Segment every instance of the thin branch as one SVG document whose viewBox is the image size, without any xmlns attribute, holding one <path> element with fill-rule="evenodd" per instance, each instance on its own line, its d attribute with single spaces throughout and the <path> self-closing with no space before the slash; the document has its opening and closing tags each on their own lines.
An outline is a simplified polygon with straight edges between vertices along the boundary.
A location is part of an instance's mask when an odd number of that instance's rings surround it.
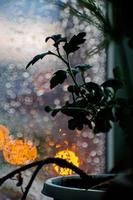
<svg viewBox="0 0 133 200">
<path fill-rule="evenodd" d="M 101 23 L 99 24 L 103 23 L 103 25 L 104 25 L 106 21 L 105 18 L 105 17 L 101 9 L 100 10 L 100 6 L 99 8 L 95 3 L 94 0 L 92 1 L 87 1 L 87 2 L 84 0 L 77 0 L 80 6 L 87 8 L 91 13 L 93 17 L 94 17 Z"/>
<path fill-rule="evenodd" d="M 57 54 L 53 52 L 49 51 L 51 55 L 53 55 L 59 58 L 67 65 L 68 65 L 67 61 L 60 55 Z"/>
<path fill-rule="evenodd" d="M 76 100 L 73 92 L 71 93 L 72 95 L 73 101 L 76 102 Z"/>
<path fill-rule="evenodd" d="M 73 81 L 75 85 L 79 91 L 80 93 L 80 88 L 76 80 L 72 71 L 71 66 L 70 64 L 68 55 L 67 54 L 68 65 L 67 63 L 68 70 Z"/>
<path fill-rule="evenodd" d="M 84 73 L 85 72 L 81 72 L 81 76 L 82 78 L 83 84 L 86 84 Z"/>
<path fill-rule="evenodd" d="M 96 113 L 97 113 L 97 109 L 94 105 L 93 107 L 89 102 L 88 104 L 88 108 L 74 107 L 69 107 L 65 108 L 65 107 L 60 108 L 60 111 L 74 111 L 75 112 L 76 111 L 85 112 L 93 116 L 95 112 Z M 90 110 L 91 108 L 91 112 Z"/>
<path fill-rule="evenodd" d="M 80 7 L 89 9 L 91 12 L 91 16 L 90 16 L 84 12 L 84 13 L 81 12 L 77 9 L 79 8 L 74 8 L 74 6 L 67 2 L 68 3 L 65 3 L 61 1 L 55 1 L 54 3 L 63 9 L 67 8 L 67 6 L 70 10 L 70 14 L 71 13 L 76 16 L 82 19 L 83 20 L 84 20 L 90 24 L 93 25 L 98 28 L 98 29 L 103 31 L 104 29 L 103 23 L 105 23 L 104 15 L 103 14 L 99 7 L 94 6 L 94 4 L 92 7 L 92 3 L 89 3 L 88 1 L 87 5 L 84 5 L 83 7 L 83 2 L 81 2 L 77 0 L 78 4 L 79 6 L 80 4 Z M 87 7 L 91 6 L 90 7 L 90 8 Z"/>
<path fill-rule="evenodd" d="M 28 194 L 29 190 L 31 187 L 33 182 L 37 175 L 39 171 L 42 167 L 44 165 L 38 165 L 34 172 L 33 173 L 31 178 L 25 190 L 21 199 L 21 200 L 25 200 Z"/>
<path fill-rule="evenodd" d="M 9 173 L 5 176 L 1 178 L 0 179 L 0 186 L 7 180 L 12 178 L 13 177 L 17 174 L 21 172 L 36 166 L 40 166 L 48 164 L 54 164 L 52 163 L 56 164 L 61 167 L 69 168 L 79 175 L 82 178 L 86 179 L 89 176 L 86 173 L 79 168 L 65 160 L 60 158 L 46 158 L 45 160 L 37 161 L 21 167 Z"/>
<path fill-rule="evenodd" d="M 60 54 L 59 47 L 56 48 L 58 55 L 58 56 L 68 67 L 68 62 L 64 59 L 62 55 Z"/>
</svg>

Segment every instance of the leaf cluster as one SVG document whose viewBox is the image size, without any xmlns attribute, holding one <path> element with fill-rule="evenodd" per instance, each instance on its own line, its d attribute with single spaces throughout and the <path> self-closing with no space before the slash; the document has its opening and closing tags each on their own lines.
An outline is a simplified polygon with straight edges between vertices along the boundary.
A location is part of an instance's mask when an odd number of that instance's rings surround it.
<svg viewBox="0 0 133 200">
<path fill-rule="evenodd" d="M 49 106 L 45 106 L 45 111 L 50 113 L 54 117 L 60 112 L 67 116 L 68 116 L 68 127 L 72 130 L 77 129 L 82 130 L 86 126 L 93 130 L 94 133 L 105 132 L 109 131 L 112 127 L 112 123 L 119 120 L 121 116 L 120 113 L 123 105 L 121 102 L 125 100 L 123 99 L 120 100 L 116 95 L 118 90 L 122 88 L 123 84 L 119 77 L 114 78 L 104 81 L 101 85 L 94 82 L 90 82 L 86 81 L 85 76 L 85 72 L 92 67 L 88 64 L 80 64 L 73 66 L 70 65 L 69 59 L 69 55 L 77 51 L 86 40 L 85 38 L 86 34 L 85 32 L 80 32 L 79 34 L 75 35 L 68 41 L 68 39 L 59 34 L 58 35 L 54 35 L 47 37 L 45 41 L 48 42 L 49 38 L 53 40 L 53 45 L 56 51 L 54 52 L 49 51 L 36 56 L 27 64 L 26 68 L 35 63 L 40 59 L 41 59 L 48 55 L 52 55 L 58 57 L 64 64 L 64 68 L 55 72 L 54 73 L 50 81 L 50 88 L 52 89 L 56 87 L 60 84 L 63 84 L 67 78 L 71 78 L 73 82 L 69 84 L 67 89 L 68 93 L 72 96 L 71 100 L 66 102 L 59 108 L 54 108 Z M 60 44 L 63 43 L 64 54 L 62 55 L 60 51 Z M 77 74 L 80 79 L 80 84 L 77 80 Z"/>
</svg>

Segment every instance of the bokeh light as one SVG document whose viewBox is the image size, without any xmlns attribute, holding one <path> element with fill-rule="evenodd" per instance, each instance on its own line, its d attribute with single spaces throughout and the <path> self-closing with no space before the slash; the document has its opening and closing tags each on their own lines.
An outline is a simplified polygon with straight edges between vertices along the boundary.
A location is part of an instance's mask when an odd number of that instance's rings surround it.
<svg viewBox="0 0 133 200">
<path fill-rule="evenodd" d="M 33 161 L 37 158 L 37 150 L 36 146 L 34 146 L 32 142 L 28 141 L 25 141 L 20 139 L 16 139 L 14 140 L 9 140 L 6 144 L 3 151 L 3 155 L 5 160 L 9 163 L 13 165 L 24 165 L 29 163 Z"/>
<path fill-rule="evenodd" d="M 6 126 L 2 125 L 0 125 L 0 150 L 3 150 L 4 146 L 8 140 L 9 139 L 9 135 L 10 131 L 9 130 Z"/>
<path fill-rule="evenodd" d="M 64 159 L 78 167 L 79 167 L 79 160 L 78 156 L 72 151 L 67 149 L 66 150 L 62 150 L 56 153 L 55 158 L 60 158 Z M 65 168 L 60 167 L 54 164 L 53 167 L 54 165 L 54 169 L 58 174 L 63 175 L 69 175 L 73 174 L 73 171 L 71 169 Z"/>
</svg>

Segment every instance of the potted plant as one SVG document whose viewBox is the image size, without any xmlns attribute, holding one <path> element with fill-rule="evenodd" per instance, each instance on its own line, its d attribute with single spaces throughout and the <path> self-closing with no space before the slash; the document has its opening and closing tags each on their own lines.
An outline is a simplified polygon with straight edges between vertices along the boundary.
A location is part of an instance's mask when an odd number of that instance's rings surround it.
<svg viewBox="0 0 133 200">
<path fill-rule="evenodd" d="M 92 67 L 88 64 L 84 64 L 76 65 L 72 67 L 69 61 L 69 57 L 71 53 L 73 53 L 80 48 L 80 45 L 85 42 L 85 38 L 86 34 L 85 32 L 81 32 L 78 34 L 73 36 L 69 41 L 65 38 L 60 35 L 53 35 L 46 38 L 46 43 L 49 39 L 53 39 L 53 45 L 55 48 L 55 52 L 48 51 L 48 52 L 35 56 L 28 64 L 26 68 L 35 63 L 40 59 L 42 59 L 48 55 L 52 55 L 57 57 L 67 66 L 61 70 L 56 71 L 53 75 L 50 81 L 50 87 L 51 89 L 59 85 L 59 84 L 63 84 L 66 79 L 70 77 L 73 82 L 74 83 L 70 83 L 68 87 L 68 91 L 72 97 L 69 103 L 68 100 L 62 107 L 54 108 L 48 106 L 44 107 L 46 112 L 51 112 L 51 115 L 54 116 L 60 112 L 70 117 L 68 121 L 68 128 L 72 130 L 77 129 L 81 131 L 85 125 L 90 129 L 92 129 L 95 134 L 102 132 L 108 132 L 111 127 L 111 121 L 114 122 L 116 117 L 113 113 L 113 109 L 120 106 L 119 103 L 120 99 L 116 97 L 117 90 L 121 88 L 123 84 L 119 80 L 115 79 L 111 79 L 107 80 L 100 85 L 96 83 L 92 82 L 87 82 L 86 83 L 84 73 Z M 47 195 L 52 195 L 53 188 L 51 191 L 52 183 L 56 182 L 61 183 L 65 185 L 69 180 L 69 186 L 72 181 L 73 186 L 73 181 L 79 181 L 79 187 L 87 186 L 87 181 L 90 185 L 90 180 L 87 180 L 86 184 L 80 183 L 81 180 L 74 177 L 69 177 L 69 179 L 63 178 L 63 180 L 60 178 L 49 180 L 45 183 L 44 190 Z M 99 176 L 90 176 L 92 187 L 98 185 L 101 181 L 106 180 L 112 178 L 110 174 L 108 178 L 108 176 L 106 175 Z M 97 192 L 91 192 L 91 194 L 94 199 L 98 196 L 103 196 L 103 191 L 98 190 Z M 63 48 L 65 56 L 62 55 L 60 49 L 61 44 L 63 44 Z M 80 195 L 74 192 L 75 196 L 76 198 Z M 73 195 L 69 192 L 68 194 L 73 198 Z M 83 191 L 84 196 L 86 191 L 81 190 L 79 192 Z M 54 187 L 56 191 L 59 186 Z M 81 80 L 77 82 L 77 75 L 79 80 Z M 56 197 L 57 199 L 61 199 L 61 197 Z M 59 196 L 59 191 L 56 192 Z M 64 197 L 67 195 L 65 193 Z M 62 188 L 61 191 L 62 194 Z"/>
<path fill-rule="evenodd" d="M 93 130 L 94 134 L 101 132 L 107 132 L 112 128 L 112 124 L 116 122 L 122 129 L 125 135 L 125 139 L 129 148 L 127 162 L 125 170 L 121 173 L 113 174 L 97 176 L 98 175 L 88 175 L 84 172 L 70 163 L 59 158 L 48 158 L 42 161 L 38 161 L 24 166 L 12 172 L 0 179 L 0 185 L 9 178 L 12 178 L 14 175 L 19 174 L 17 178 L 17 186 L 22 186 L 23 180 L 20 172 L 35 166 L 36 168 L 23 194 L 22 200 L 26 199 L 29 190 L 37 174 L 44 164 L 55 163 L 62 167 L 70 168 L 78 174 L 80 175 L 81 179 L 78 177 L 70 178 L 60 178 L 49 180 L 45 183 L 43 192 L 48 195 L 54 195 L 53 198 L 61 200 L 67 198 L 71 199 L 76 198 L 75 194 L 77 194 L 80 199 L 90 199 L 94 200 L 103 198 L 108 199 L 116 198 L 116 194 L 120 195 L 122 194 L 127 196 L 127 193 L 132 195 L 133 183 L 132 172 L 133 166 L 132 159 L 133 161 L 132 146 L 133 140 L 131 132 L 133 117 L 133 108 L 131 82 L 132 82 L 131 77 L 127 73 L 123 67 L 119 70 L 115 67 L 114 74 L 114 78 L 106 80 L 101 85 L 94 82 L 86 82 L 84 75 L 86 71 L 93 67 L 88 64 L 83 64 L 71 66 L 69 59 L 70 54 L 71 54 L 78 50 L 85 41 L 86 32 L 80 32 L 69 40 L 59 34 L 50 36 L 46 38 L 46 42 L 51 38 L 56 51 L 48 51 L 34 57 L 28 64 L 26 68 L 49 55 L 55 56 L 63 62 L 66 68 L 55 72 L 50 82 L 50 87 L 51 89 L 63 83 L 69 76 L 73 82 L 68 85 L 68 91 L 72 98 L 61 107 L 55 108 L 48 106 L 45 107 L 45 111 L 50 112 L 54 116 L 60 112 L 70 117 L 68 121 L 68 126 L 72 131 L 76 128 L 80 130 L 84 128 L 84 126 L 88 126 L 88 128 Z M 125 41 L 125 35 L 127 35 L 129 44 L 132 48 L 132 30 L 127 26 L 123 30 L 122 21 L 123 19 L 121 15 L 117 14 L 116 10 L 118 11 L 120 5 L 122 6 L 122 10 L 124 10 L 124 1 L 119 2 L 111 1 L 115 4 L 113 8 L 114 14 L 114 24 L 113 29 L 110 29 L 110 24 L 106 29 L 106 33 L 110 34 L 110 38 L 119 46 L 121 53 L 122 65 L 124 64 L 127 68 L 127 62 L 125 62 L 126 55 L 123 48 L 123 44 Z M 126 93 L 124 98 L 117 94 L 124 86 Z M 116 23 L 120 19 L 120 28 L 122 29 L 117 28 Z M 61 54 L 60 47 L 63 43 L 63 48 L 64 54 Z M 75 181 L 78 189 L 71 189 L 75 188 Z M 81 0 L 86 6 L 86 1 Z M 67 185 L 71 185 L 71 188 L 68 188 Z M 84 185 L 84 190 L 80 187 Z M 83 197 L 80 196 L 82 190 Z M 122 170 L 119 167 L 119 172 Z M 62 188 L 59 186 L 63 184 Z M 59 196 L 60 193 L 63 196 Z"/>
<path fill-rule="evenodd" d="M 85 80 L 84 73 L 92 67 L 87 64 L 82 64 L 71 67 L 69 60 L 69 55 L 79 49 L 81 44 L 85 42 L 85 32 L 82 32 L 77 35 L 74 35 L 69 41 L 65 38 L 60 35 L 54 35 L 50 37 L 46 38 L 46 42 L 50 39 L 52 39 L 54 43 L 53 45 L 57 51 L 53 52 L 49 51 L 45 53 L 36 56 L 28 63 L 27 68 L 34 63 L 48 55 L 53 55 L 57 57 L 63 61 L 66 66 L 66 69 L 56 71 L 50 81 L 50 87 L 51 89 L 59 85 L 59 84 L 63 84 L 65 80 L 70 76 L 74 84 L 70 83 L 68 87 L 68 91 L 72 96 L 70 103 L 67 101 L 62 107 L 54 108 L 48 106 L 44 107 L 47 112 L 51 112 L 51 115 L 54 116 L 60 112 L 70 117 L 68 121 L 68 125 L 69 129 L 73 130 L 76 128 L 82 130 L 84 126 L 88 126 L 88 128 L 92 129 L 95 134 L 102 132 L 108 132 L 111 128 L 111 123 L 117 121 L 122 128 L 125 129 L 125 122 L 123 121 L 123 117 L 132 120 L 132 103 L 127 99 L 122 98 L 117 95 L 117 91 L 122 87 L 123 83 L 118 78 L 112 79 L 107 80 L 100 85 L 96 83 L 92 82 L 86 82 Z M 52 179 L 47 181 L 44 187 L 44 193 L 50 195 L 54 194 L 56 198 L 63 199 L 59 195 L 60 188 L 59 184 L 63 184 L 63 186 L 68 184 L 73 186 L 73 182 L 75 182 L 75 177 L 69 177 L 68 179 L 64 178 L 60 178 Z M 87 178 L 87 182 L 92 183 L 92 188 L 102 186 L 109 183 L 108 178 L 112 180 L 113 175 L 108 177 L 104 176 L 96 178 L 96 176 L 90 176 L 91 182 Z M 100 190 L 96 191 L 92 191 L 88 190 L 88 195 L 91 195 L 91 198 L 101 198 L 104 192 Z M 72 190 L 72 194 L 70 193 L 71 189 L 63 188 L 69 196 L 77 198 L 77 196 L 73 196 L 74 194 L 79 196 L 78 191 L 73 193 L 73 188 Z M 63 56 L 60 51 L 60 44 L 64 44 L 63 48 L 66 55 L 66 57 Z M 76 80 L 77 74 L 80 78 L 80 82 Z M 69 198 L 63 191 L 63 197 Z M 81 184 L 80 186 L 85 184 L 85 179 Z M 86 191 L 83 191 L 84 196 Z M 77 182 L 80 180 L 76 178 Z M 61 189 L 61 195 L 62 193 L 62 187 Z M 82 189 L 79 193 L 81 194 Z M 87 188 L 87 183 L 85 185 Z"/>
<path fill-rule="evenodd" d="M 80 48 L 80 45 L 84 43 L 86 34 L 85 32 L 80 32 L 79 34 L 75 35 L 68 42 L 67 38 L 63 37 L 59 34 L 60 35 L 54 35 L 46 38 L 46 43 L 49 39 L 53 39 L 53 45 L 56 51 L 48 51 L 36 56 L 27 64 L 26 68 L 28 68 L 39 60 L 44 58 L 48 55 L 56 56 L 58 58 L 66 65 L 65 69 L 56 71 L 50 81 L 50 87 L 51 89 L 63 83 L 67 78 L 71 78 L 73 82 L 68 86 L 68 91 L 72 97 L 70 102 L 65 102 L 65 105 L 59 108 L 51 108 L 50 106 L 46 106 L 45 109 L 46 112 L 51 112 L 52 116 L 54 116 L 60 112 L 70 117 L 68 124 L 69 129 L 73 130 L 76 128 L 80 130 L 85 126 L 93 130 L 95 134 L 102 132 L 107 132 L 111 127 L 110 121 L 114 122 L 115 118 L 112 110 L 115 106 L 119 108 L 119 98 L 116 98 L 116 93 L 118 89 L 122 87 L 121 81 L 114 79 L 107 80 L 100 85 L 96 83 L 92 82 L 86 82 L 84 75 L 86 71 L 93 67 L 88 64 L 82 64 L 71 67 L 69 60 L 69 56 Z M 37 174 L 40 170 L 45 164 L 54 163 L 61 167 L 70 168 L 80 176 L 80 178 L 76 176 L 69 176 L 68 178 L 60 177 L 54 178 L 47 181 L 44 185 L 43 193 L 56 199 L 61 199 L 72 198 L 80 199 L 82 198 L 87 199 L 91 197 L 93 200 L 98 199 L 102 199 L 103 195 L 104 195 L 106 186 L 111 182 L 114 177 L 114 174 L 88 175 L 83 171 L 71 163 L 59 158 L 47 158 L 47 159 L 31 163 L 13 171 L 0 179 L 0 186 L 8 179 L 13 177 L 17 175 L 16 181 L 18 187 L 22 187 L 23 183 L 23 178 L 21 172 L 33 167 L 37 167 L 36 168 L 32 175 L 30 180 L 26 187 L 21 200 L 25 200 L 27 196 L 29 190 Z M 61 44 L 63 44 L 63 48 L 65 53 L 65 57 L 61 54 L 60 49 Z M 76 80 L 79 75 L 80 83 Z"/>
<path fill-rule="evenodd" d="M 68 91 L 72 96 L 71 102 L 66 102 L 62 107 L 58 108 L 52 108 L 49 106 L 45 107 L 46 112 L 51 112 L 52 116 L 55 116 L 59 111 L 71 118 L 68 121 L 68 125 L 69 129 L 73 130 L 76 128 L 80 130 L 85 126 L 88 126 L 95 133 L 103 132 L 107 132 L 111 129 L 112 123 L 117 122 L 121 128 L 124 132 L 128 148 L 128 155 L 126 169 L 128 169 L 128 173 L 124 171 L 124 174 L 117 176 L 117 178 L 110 181 L 105 181 L 105 184 L 111 183 L 111 187 L 109 187 L 109 195 L 111 190 L 112 197 L 116 192 L 119 194 L 125 192 L 130 192 L 132 196 L 132 188 L 133 190 L 132 177 L 132 155 L 132 139 L 131 130 L 133 118 L 132 87 L 132 79 L 129 73 L 130 67 L 128 66 L 127 53 L 129 50 L 125 49 L 125 42 L 132 49 L 132 30 L 128 20 L 131 16 L 131 13 L 127 13 L 127 11 L 124 11 L 124 6 L 129 7 L 123 1 L 119 2 L 111 1 L 113 5 L 113 26 L 107 23 L 109 19 L 103 20 L 104 24 L 104 30 L 106 35 L 114 42 L 118 49 L 119 54 L 119 64 L 121 61 L 121 66 L 114 68 L 114 79 L 110 79 L 106 81 L 100 85 L 93 82 L 86 82 L 84 75 L 85 71 L 92 67 L 87 64 L 76 65 L 72 67 L 69 61 L 69 55 L 79 49 L 80 44 L 84 43 L 85 39 L 85 33 L 83 32 L 73 36 L 69 41 L 65 38 L 60 35 L 54 35 L 46 39 L 46 43 L 50 38 L 54 41 L 54 43 L 57 53 L 56 55 L 50 52 L 44 55 L 39 55 L 32 60 L 27 66 L 34 63 L 48 54 L 52 54 L 56 56 L 63 61 L 67 68 L 66 70 L 60 70 L 54 73 L 52 78 L 50 81 L 50 85 L 51 89 L 55 87 L 59 84 L 62 84 L 69 75 L 72 79 L 74 84 L 69 84 Z M 47 194 L 47 191 L 51 193 L 51 189 L 56 180 L 52 179 L 47 181 L 50 186 L 50 191 L 46 182 L 44 189 Z M 123 86 L 126 93 L 125 98 L 117 95 L 117 91 Z M 64 45 L 63 48 L 66 55 L 65 59 L 61 54 L 59 46 L 63 41 Z M 57 180 L 58 184 L 66 184 L 67 181 L 60 178 Z M 87 5 L 90 6 L 86 1 L 77 1 L 87 7 Z M 77 82 L 76 78 L 77 74 L 81 76 L 80 82 Z M 91 13 L 98 14 L 93 10 L 93 6 L 88 8 L 93 12 Z M 105 187 L 104 182 L 96 185 L 100 186 Z M 74 13 L 76 8 L 70 7 Z M 69 177 L 69 185 L 72 180 Z M 96 197 L 100 198 L 101 194 Z M 125 71 L 124 65 L 127 67 Z M 57 198 L 61 199 L 58 195 Z M 76 198 L 78 196 L 73 196 Z M 121 166 L 119 170 L 121 170 Z M 106 194 L 108 195 L 108 191 Z"/>
</svg>

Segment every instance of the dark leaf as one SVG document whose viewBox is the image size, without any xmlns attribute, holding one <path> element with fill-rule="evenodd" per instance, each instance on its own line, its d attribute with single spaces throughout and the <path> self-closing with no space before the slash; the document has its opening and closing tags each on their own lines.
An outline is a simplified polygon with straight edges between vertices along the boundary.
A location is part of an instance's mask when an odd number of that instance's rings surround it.
<svg viewBox="0 0 133 200">
<path fill-rule="evenodd" d="M 51 110 L 53 109 L 49 106 L 45 106 L 44 110 L 47 112 L 53 111 Z"/>
<path fill-rule="evenodd" d="M 71 70 L 74 76 L 76 76 L 79 72 L 79 70 L 74 68 L 71 69 Z M 69 70 L 66 71 L 70 74 Z"/>
<path fill-rule="evenodd" d="M 46 55 L 50 55 L 51 53 L 49 50 L 48 52 L 40 54 L 36 56 L 27 64 L 26 69 L 31 65 L 35 64 L 39 59 L 43 59 Z"/>
<path fill-rule="evenodd" d="M 99 120 L 95 122 L 94 133 L 98 133 L 103 132 L 103 133 L 107 132 L 111 129 L 111 125 L 109 121 L 105 120 Z"/>
<path fill-rule="evenodd" d="M 56 114 L 61 110 L 59 109 L 54 109 L 51 114 L 53 117 L 57 115 Z"/>
<path fill-rule="evenodd" d="M 66 42 L 66 38 L 61 36 L 61 34 L 56 34 L 58 35 L 53 35 L 49 37 L 48 36 L 45 40 L 46 43 L 49 39 L 52 39 L 54 42 L 54 46 L 56 47 L 62 42 Z"/>
<path fill-rule="evenodd" d="M 67 90 L 72 93 L 76 93 L 74 94 L 79 95 L 79 90 L 75 85 L 71 85 L 69 86 L 68 86 Z"/>
<path fill-rule="evenodd" d="M 62 42 L 66 42 L 66 38 L 62 38 L 60 39 L 54 43 L 55 48 L 56 47 Z"/>
<path fill-rule="evenodd" d="M 107 87 L 105 87 L 104 90 L 104 97 L 107 99 L 111 98 L 113 94 L 111 90 Z"/>
<path fill-rule="evenodd" d="M 93 67 L 88 64 L 79 64 L 81 65 L 76 65 L 75 68 L 78 69 L 82 72 L 84 72 Z"/>
<path fill-rule="evenodd" d="M 114 117 L 112 112 L 112 108 L 108 107 L 102 109 L 98 112 L 97 117 L 97 119 L 108 120 L 114 121 Z"/>
<path fill-rule="evenodd" d="M 88 100 L 89 103 L 93 104 L 97 104 L 101 105 L 100 102 L 101 104 L 101 100 L 102 96 L 98 94 L 99 95 L 95 94 L 96 95 L 87 94 L 86 96 Z"/>
<path fill-rule="evenodd" d="M 69 106 L 64 106 L 61 110 L 62 113 L 68 116 L 75 116 L 75 115 L 77 111 L 73 108 L 71 106 L 71 109 L 69 109 Z"/>
<path fill-rule="evenodd" d="M 82 32 L 77 35 L 74 35 L 68 43 L 67 41 L 63 47 L 66 53 L 68 54 L 73 52 L 79 49 L 80 48 L 79 45 L 85 42 L 84 36 L 85 38 L 86 34 L 85 32 Z"/>
<path fill-rule="evenodd" d="M 113 107 L 114 103 L 114 93 L 110 88 L 106 87 L 107 88 L 103 88 L 103 97 L 100 103 L 101 107 L 103 105 L 107 105 L 107 103 L 110 107 L 112 105 Z"/>
<path fill-rule="evenodd" d="M 88 101 L 84 99 L 80 99 L 80 100 L 76 102 L 77 106 L 80 108 L 86 108 L 88 105 Z"/>
<path fill-rule="evenodd" d="M 103 109 L 102 109 L 98 112 L 96 117 L 95 118 L 94 122 L 95 124 L 94 133 L 103 132 L 107 132 L 109 131 L 111 127 L 110 120 L 113 121 L 115 121 L 115 119 L 113 115 L 112 109 L 107 107 Z"/>
<path fill-rule="evenodd" d="M 100 86 L 97 84 L 93 82 L 87 82 L 85 85 L 86 89 L 89 91 L 95 90 L 93 91 L 97 92 L 99 91 L 100 93 L 102 91 Z"/>
<path fill-rule="evenodd" d="M 87 124 L 89 128 L 92 129 L 93 128 L 92 125 L 91 121 L 89 119 L 86 124 L 86 126 Z"/>
<path fill-rule="evenodd" d="M 92 103 L 96 103 L 100 102 L 101 98 L 102 100 L 103 95 L 104 95 L 102 90 L 100 86 L 97 84 L 93 82 L 89 82 L 85 84 L 86 89 L 89 91 L 89 94 L 87 94 L 88 101 L 91 103 L 92 101 Z"/>
<path fill-rule="evenodd" d="M 110 79 L 106 81 L 101 85 L 105 88 L 106 87 L 110 87 L 114 89 L 114 90 L 118 90 L 119 89 L 123 86 L 121 81 L 114 79 Z"/>
<path fill-rule="evenodd" d="M 85 117 L 83 117 L 82 120 L 84 124 L 84 125 L 88 125 L 89 128 L 92 129 L 92 124 L 90 120 Z"/>
<path fill-rule="evenodd" d="M 68 86 L 67 90 L 72 93 L 75 92 L 75 86 L 71 85 L 69 86 Z"/>
<path fill-rule="evenodd" d="M 73 130 L 77 128 L 78 130 L 82 130 L 83 128 L 83 124 L 81 120 L 76 118 L 72 119 L 71 118 L 68 122 L 68 128 L 71 130 Z"/>
<path fill-rule="evenodd" d="M 91 129 L 92 129 L 92 125 L 90 120 L 85 117 L 87 116 L 83 114 L 79 114 L 81 115 L 75 117 L 75 118 L 69 120 L 68 123 L 68 128 L 72 130 L 76 129 L 77 127 L 78 130 L 82 130 L 84 125 L 90 126 L 88 127 Z"/>
<path fill-rule="evenodd" d="M 83 125 L 84 124 L 81 123 L 77 124 L 77 128 L 78 130 L 82 130 L 83 129 Z"/>
<path fill-rule="evenodd" d="M 70 119 L 69 121 L 68 119 L 68 127 L 70 130 L 74 130 L 75 129 L 77 125 L 75 120 L 74 119 Z"/>
<path fill-rule="evenodd" d="M 46 38 L 45 41 L 46 42 L 50 39 L 51 39 L 55 42 L 56 42 L 62 38 L 61 34 L 56 34 L 58 35 L 53 35 L 51 36 Z"/>
<path fill-rule="evenodd" d="M 68 103 L 66 104 L 68 105 L 63 106 L 61 110 L 62 113 L 68 116 L 76 117 L 77 118 L 81 118 L 81 115 L 85 115 L 86 114 L 87 116 L 88 112 L 88 109 L 86 112 L 84 109 L 85 105 L 83 102 L 82 105 L 80 101 L 78 102 L 73 102 L 72 104 Z"/>
<path fill-rule="evenodd" d="M 50 87 L 51 89 L 58 85 L 58 84 L 62 84 L 65 80 L 67 78 L 66 71 L 62 70 L 58 70 L 57 73 L 56 71 L 50 81 Z"/>
</svg>

